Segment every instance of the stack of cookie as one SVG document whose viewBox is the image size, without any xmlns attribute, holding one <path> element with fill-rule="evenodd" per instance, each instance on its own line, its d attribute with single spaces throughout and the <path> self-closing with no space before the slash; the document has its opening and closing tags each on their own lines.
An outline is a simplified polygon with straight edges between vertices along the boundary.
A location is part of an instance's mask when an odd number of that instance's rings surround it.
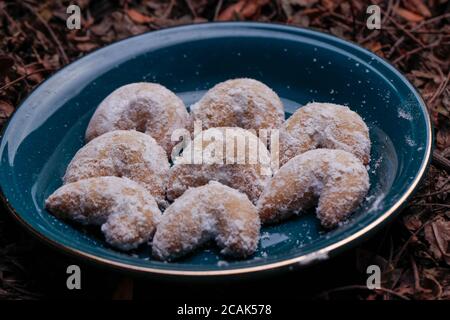
<svg viewBox="0 0 450 320">
<path fill-rule="evenodd" d="M 299 109 L 285 122 L 283 105 L 277 94 L 261 82 L 251 79 L 234 79 L 217 84 L 187 111 L 182 101 L 173 93 L 161 85 L 150 83 L 129 84 L 114 91 L 100 104 L 91 119 L 86 132 L 86 145 L 78 151 L 70 163 L 63 178 L 64 185 L 53 193 L 46 201 L 46 208 L 57 217 L 72 220 L 85 225 L 99 225 L 110 245 L 121 250 L 131 250 L 145 243 L 151 242 L 153 255 L 160 260 L 172 260 L 183 256 L 212 239 L 220 247 L 222 254 L 240 258 L 248 257 L 257 250 L 261 224 L 278 223 L 317 204 L 317 216 L 325 228 L 334 228 L 347 218 L 361 203 L 370 187 L 366 168 L 370 155 L 370 142 L 368 129 L 361 117 L 347 107 L 328 103 L 310 103 Z"/>
</svg>

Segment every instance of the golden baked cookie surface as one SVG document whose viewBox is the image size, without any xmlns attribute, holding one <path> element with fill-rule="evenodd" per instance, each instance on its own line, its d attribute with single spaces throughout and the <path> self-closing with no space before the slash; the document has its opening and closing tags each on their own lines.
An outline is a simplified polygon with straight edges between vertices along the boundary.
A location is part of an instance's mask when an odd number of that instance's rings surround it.
<svg viewBox="0 0 450 320">
<path fill-rule="evenodd" d="M 306 105 L 295 112 L 284 124 L 280 130 L 280 164 L 282 165 L 295 156 L 312 149 L 320 148 L 339 149 L 352 153 L 365 164 L 368 164 L 370 157 L 370 149 L 371 145 L 369 137 L 369 130 L 361 117 L 356 113 L 350 110 L 348 107 L 329 103 L 318 103 L 314 102 Z"/>
<path fill-rule="evenodd" d="M 211 128 L 196 136 L 192 142 L 186 147 L 180 157 L 175 160 L 175 164 L 170 170 L 167 188 L 167 196 L 169 200 L 173 200 L 180 196 L 190 187 L 197 187 L 208 183 L 213 180 L 239 190 L 247 195 L 251 201 L 256 202 L 272 172 L 270 154 L 263 142 L 254 134 L 250 131 L 235 127 L 223 127 L 219 128 Z"/>
<path fill-rule="evenodd" d="M 97 177 L 82 180 L 64 185 L 55 191 L 45 202 L 46 209 L 56 216 L 60 218 L 74 221 L 83 225 L 100 225 L 107 242 L 114 247 L 124 250 L 130 250 L 150 240 L 160 219 L 161 213 L 154 199 L 145 188 L 133 181 L 126 178 L 110 177 Z"/>
<path fill-rule="evenodd" d="M 63 178 L 65 184 L 88 178 L 103 176 L 111 176 L 126 177 L 134 181 L 143 185 L 155 198 L 160 205 L 165 206 L 165 190 L 169 168 L 169 163 L 166 155 L 164 151 L 151 136 L 132 130 L 116 130 L 104 134 L 92 140 L 78 151 L 70 163 Z"/>
<path fill-rule="evenodd" d="M 284 108 L 280 99 L 277 94 L 264 84 L 256 80 L 245 78 L 229 80 L 219 83 L 207 92 L 200 101 L 190 107 L 193 120 L 200 120 L 204 129 L 215 127 L 238 127 L 255 130 L 264 129 L 277 128 L 284 122 Z"/>
<path fill-rule="evenodd" d="M 171 141 L 171 135 L 177 129 L 190 128 L 190 117 L 184 104 L 175 94 L 163 86 L 155 83 L 142 83 L 134 83 L 123 86 L 115 90 L 100 103 L 89 123 L 86 133 L 86 140 L 88 141 L 107 132 L 115 130 L 134 130 L 146 133 L 154 138 L 163 148 L 169 155 L 175 143 Z"/>
<path fill-rule="evenodd" d="M 257 204 L 262 223 L 271 223 L 281 221 L 314 205 L 318 201 L 316 213 L 323 226 L 329 228 L 335 227 L 352 213 L 363 200 L 369 188 L 369 178 L 365 167 L 355 156 L 348 152 L 342 150 L 324 149 L 317 149 L 308 151 L 289 160 L 273 177 L 263 192 Z"/>
<path fill-rule="evenodd" d="M 152 243 L 153 255 L 162 260 L 172 260 L 187 254 L 209 240 L 214 240 L 221 249 L 222 254 L 241 258 L 249 256 L 256 250 L 259 239 L 260 221 L 256 208 L 249 200 L 245 194 L 214 181 L 210 181 L 207 185 L 196 188 L 190 188 L 170 206 L 165 211 Z"/>
</svg>

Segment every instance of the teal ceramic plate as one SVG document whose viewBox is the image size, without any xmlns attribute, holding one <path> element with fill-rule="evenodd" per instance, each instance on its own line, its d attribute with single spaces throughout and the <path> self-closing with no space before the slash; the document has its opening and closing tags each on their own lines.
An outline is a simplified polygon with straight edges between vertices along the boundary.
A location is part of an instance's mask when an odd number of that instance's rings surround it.
<svg viewBox="0 0 450 320">
<path fill-rule="evenodd" d="M 412 193 L 423 176 L 430 158 L 432 139 L 430 123 L 425 104 L 412 86 L 396 69 L 375 55 L 353 44 L 328 35 L 308 30 L 279 25 L 252 23 L 219 23 L 177 27 L 133 37 L 98 50 L 67 66 L 42 84 L 23 102 L 4 130 L 0 148 L 0 182 L 4 199 L 13 215 L 38 237 L 62 250 L 98 263 L 122 269 L 154 274 L 188 275 L 197 276 L 238 274 L 306 265 L 318 260 L 327 259 L 363 239 L 394 216 Z M 120 253 L 107 246 L 101 237 L 60 221 L 43 209 L 44 200 L 61 184 L 61 179 L 70 160 L 84 143 L 83 138 L 88 121 L 97 105 L 113 90 L 124 84 L 141 81 L 161 83 L 178 94 L 189 105 L 199 99 L 204 92 L 218 82 L 235 77 L 248 77 L 258 79 L 273 88 L 284 101 L 287 117 L 300 106 L 310 101 L 331 102 L 348 105 L 362 116 L 368 124 L 373 145 L 369 172 L 371 187 L 366 200 L 346 224 L 330 232 L 323 232 L 312 212 L 279 225 L 263 228 L 260 247 L 254 256 L 246 260 L 224 260 L 213 247 L 207 247 L 184 259 L 173 263 L 164 263 L 151 259 L 149 249 L 144 247 L 131 254 Z"/>
</svg>

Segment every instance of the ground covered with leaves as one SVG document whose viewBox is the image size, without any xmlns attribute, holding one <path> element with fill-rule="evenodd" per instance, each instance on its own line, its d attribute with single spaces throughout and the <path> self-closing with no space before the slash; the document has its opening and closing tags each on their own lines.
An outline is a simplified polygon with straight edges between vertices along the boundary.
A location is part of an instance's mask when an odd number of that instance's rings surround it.
<svg viewBox="0 0 450 320">
<path fill-rule="evenodd" d="M 429 172 L 416 195 L 408 204 L 398 219 L 360 247 L 350 251 L 333 260 L 300 272 L 294 272 L 266 281 L 264 286 L 257 282 L 247 284 L 227 282 L 208 289 L 206 297 L 219 297 L 235 292 L 271 297 L 266 287 L 282 289 L 293 283 L 299 284 L 293 297 L 325 299 L 450 299 L 450 30 L 450 3 L 446 0 L 400 0 L 378 1 L 343 0 L 168 0 L 164 1 L 98 0 L 61 1 L 57 0 L 0 0 L 0 125 L 4 124 L 19 104 L 33 88 L 63 66 L 95 49 L 130 36 L 175 25 L 210 21 L 247 20 L 283 23 L 320 30 L 360 44 L 391 62 L 404 73 L 419 90 L 426 102 L 435 128 L 436 148 Z M 153 280 L 136 279 L 83 264 L 83 291 L 74 293 L 67 290 L 65 285 L 66 265 L 79 262 L 49 249 L 36 241 L 13 221 L 4 208 L 0 215 L 0 299 L 73 298 L 129 298 L 144 299 L 154 297 L 155 287 L 160 297 L 184 296 L 188 291 L 190 297 L 205 297 L 205 284 L 193 288 L 181 283 L 175 283 L 170 286 Z M 367 264 L 379 264 L 382 268 L 382 289 L 370 291 L 365 286 Z M 366 26 L 366 9 L 369 4 L 379 4 L 382 10 L 382 30 L 368 30 Z M 79 4 L 82 13 L 81 30 L 68 31 L 66 27 L 66 9 L 69 4 Z"/>
</svg>

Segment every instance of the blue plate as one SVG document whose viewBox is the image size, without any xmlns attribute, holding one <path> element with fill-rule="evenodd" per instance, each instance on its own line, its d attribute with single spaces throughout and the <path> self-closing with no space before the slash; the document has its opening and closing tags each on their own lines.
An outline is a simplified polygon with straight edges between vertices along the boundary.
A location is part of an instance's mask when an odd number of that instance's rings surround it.
<svg viewBox="0 0 450 320">
<path fill-rule="evenodd" d="M 67 66 L 42 84 L 23 102 L 4 130 L 0 148 L 0 182 L 4 200 L 14 216 L 38 237 L 62 250 L 98 263 L 122 269 L 152 274 L 195 276 L 240 274 L 305 265 L 330 257 L 365 238 L 395 215 L 417 186 L 425 171 L 430 158 L 432 143 L 431 125 L 425 104 L 414 88 L 398 71 L 385 61 L 356 45 L 319 32 L 280 25 L 253 23 L 216 23 L 177 27 L 145 34 L 121 41 L 96 51 Z M 237 77 L 248 77 L 260 80 L 275 90 L 284 101 L 287 117 L 303 104 L 313 101 L 347 104 L 364 118 L 369 127 L 373 144 L 370 167 L 371 188 L 367 198 L 348 223 L 330 232 L 323 232 L 312 212 L 278 225 L 262 228 L 262 239 L 257 253 L 248 260 L 224 260 L 213 247 L 207 247 L 178 262 L 164 263 L 151 259 L 149 247 L 144 247 L 131 254 L 116 251 L 107 246 L 101 236 L 87 232 L 58 220 L 43 209 L 44 200 L 63 183 L 61 179 L 70 160 L 84 144 L 84 133 L 89 120 L 98 104 L 113 90 L 128 83 L 143 81 L 160 83 L 177 93 L 188 106 L 198 100 L 206 90 L 218 82 Z"/>
</svg>

